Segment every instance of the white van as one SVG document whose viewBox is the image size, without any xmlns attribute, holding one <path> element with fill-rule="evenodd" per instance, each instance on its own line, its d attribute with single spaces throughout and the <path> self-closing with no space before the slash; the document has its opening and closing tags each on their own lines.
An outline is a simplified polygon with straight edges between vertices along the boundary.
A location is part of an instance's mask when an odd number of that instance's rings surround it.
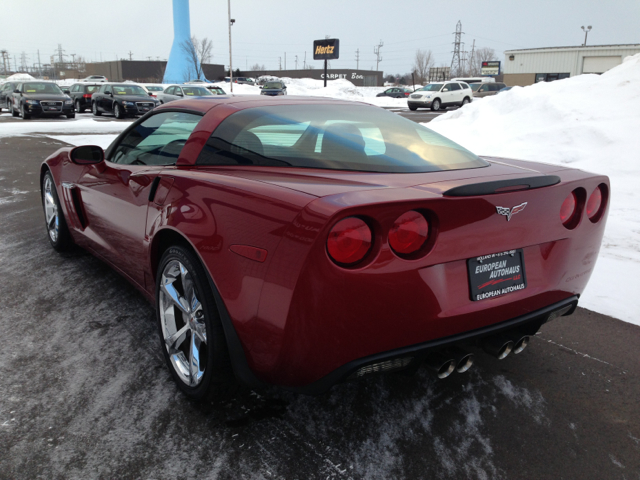
<svg viewBox="0 0 640 480">
<path fill-rule="evenodd" d="M 464 78 L 460 77 L 461 78 L 455 78 L 451 80 L 454 81 L 464 82 L 468 84 L 481 83 L 493 83 L 495 82 L 495 78 L 491 77 L 468 77 Z"/>
</svg>

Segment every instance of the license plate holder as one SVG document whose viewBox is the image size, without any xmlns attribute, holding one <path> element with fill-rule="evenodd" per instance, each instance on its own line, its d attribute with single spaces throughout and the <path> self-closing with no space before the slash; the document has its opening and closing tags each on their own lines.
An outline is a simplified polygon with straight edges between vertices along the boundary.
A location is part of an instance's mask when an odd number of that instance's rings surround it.
<svg viewBox="0 0 640 480">
<path fill-rule="evenodd" d="M 472 301 L 479 301 L 500 296 L 527 288 L 526 280 L 523 249 L 518 249 L 467 259 L 468 274 L 470 289 L 470 296 Z"/>
</svg>

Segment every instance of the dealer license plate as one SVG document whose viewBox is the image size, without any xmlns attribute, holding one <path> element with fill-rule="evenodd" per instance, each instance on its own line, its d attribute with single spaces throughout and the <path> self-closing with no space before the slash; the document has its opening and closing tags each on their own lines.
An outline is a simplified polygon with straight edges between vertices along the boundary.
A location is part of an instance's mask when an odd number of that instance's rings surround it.
<svg viewBox="0 0 640 480">
<path fill-rule="evenodd" d="M 59 109 L 56 107 L 47 107 L 47 110 L 51 111 L 55 111 Z"/>
<path fill-rule="evenodd" d="M 524 265 L 523 249 L 517 249 L 504 252 L 472 258 L 467 260 L 471 297 L 472 301 L 477 301 L 499 296 L 526 288 L 526 279 Z"/>
</svg>

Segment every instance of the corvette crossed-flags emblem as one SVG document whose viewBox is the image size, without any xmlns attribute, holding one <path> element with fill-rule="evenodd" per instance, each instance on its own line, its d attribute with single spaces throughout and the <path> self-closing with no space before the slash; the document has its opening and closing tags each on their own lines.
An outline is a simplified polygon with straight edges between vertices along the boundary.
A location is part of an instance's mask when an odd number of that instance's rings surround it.
<svg viewBox="0 0 640 480">
<path fill-rule="evenodd" d="M 525 202 L 521 204 L 514 207 L 510 209 L 505 207 L 496 206 L 497 213 L 500 215 L 506 216 L 507 221 L 510 221 L 511 217 L 516 214 L 522 211 L 526 206 L 528 202 Z"/>
</svg>

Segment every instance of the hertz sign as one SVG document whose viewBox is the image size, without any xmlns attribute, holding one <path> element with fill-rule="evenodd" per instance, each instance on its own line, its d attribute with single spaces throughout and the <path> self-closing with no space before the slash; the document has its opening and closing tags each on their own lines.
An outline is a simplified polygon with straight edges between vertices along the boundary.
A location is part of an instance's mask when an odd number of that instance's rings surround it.
<svg viewBox="0 0 640 480">
<path fill-rule="evenodd" d="M 313 55 L 314 60 L 330 60 L 339 58 L 339 39 L 325 39 L 314 41 L 313 50 L 314 54 Z"/>
</svg>

